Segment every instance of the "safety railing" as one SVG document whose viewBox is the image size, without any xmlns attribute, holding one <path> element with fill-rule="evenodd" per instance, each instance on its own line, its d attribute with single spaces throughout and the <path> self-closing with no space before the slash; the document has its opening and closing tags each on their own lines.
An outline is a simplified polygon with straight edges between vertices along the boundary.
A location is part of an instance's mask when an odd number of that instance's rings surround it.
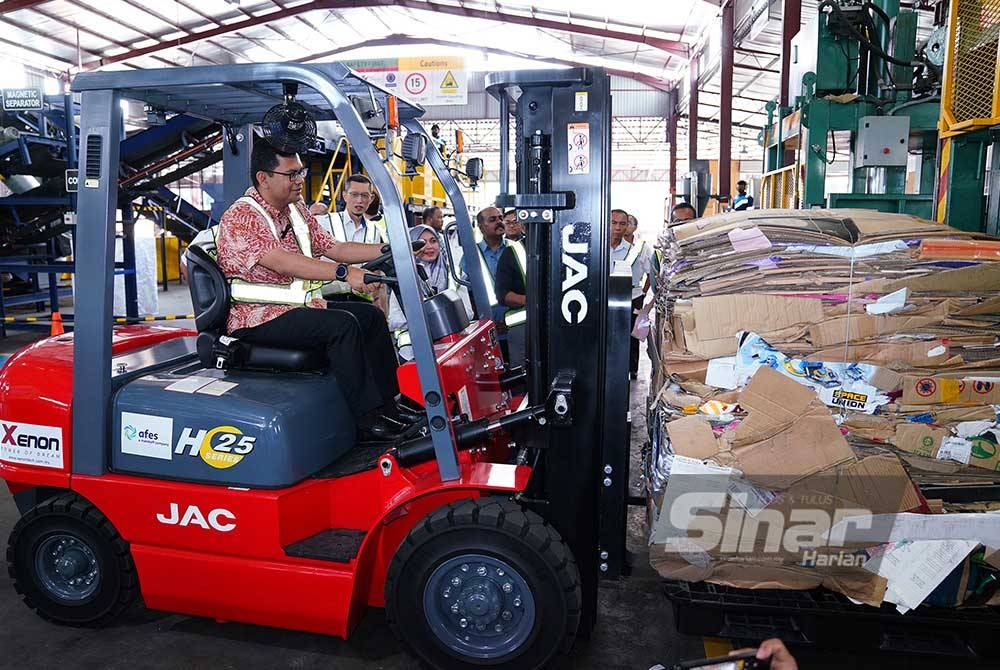
<svg viewBox="0 0 1000 670">
<path fill-rule="evenodd" d="M 331 201 L 335 199 L 337 193 L 339 193 L 346 179 L 351 173 L 350 144 L 346 137 L 341 137 L 336 146 L 318 192 L 321 198 L 326 191 L 327 187 L 331 185 L 331 181 L 336 173 L 336 180 L 329 192 Z M 345 149 L 345 154 L 348 158 L 340 168 L 336 168 L 337 159 L 340 154 L 342 148 Z"/>
<path fill-rule="evenodd" d="M 762 174 L 761 182 L 761 201 L 757 208 L 782 209 L 790 209 L 797 208 L 798 182 L 798 166 L 794 164 Z"/>
<path fill-rule="evenodd" d="M 941 110 L 940 130 L 945 137 L 981 128 L 1000 125 L 1000 13 L 1000 0 L 952 0 L 950 11 Z"/>
</svg>

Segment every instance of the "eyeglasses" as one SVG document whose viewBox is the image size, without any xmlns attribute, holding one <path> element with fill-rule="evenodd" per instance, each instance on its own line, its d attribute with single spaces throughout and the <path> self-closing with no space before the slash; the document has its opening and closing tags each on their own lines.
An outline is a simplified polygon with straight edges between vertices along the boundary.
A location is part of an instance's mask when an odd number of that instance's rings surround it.
<svg viewBox="0 0 1000 670">
<path fill-rule="evenodd" d="M 352 199 L 361 200 L 370 199 L 372 195 L 370 192 L 346 192 L 345 194 L 347 198 Z"/>
<path fill-rule="evenodd" d="M 286 176 L 291 183 L 297 180 L 304 180 L 308 171 L 307 167 L 298 170 L 283 172 L 281 171 L 265 170 L 267 173 Z"/>
</svg>

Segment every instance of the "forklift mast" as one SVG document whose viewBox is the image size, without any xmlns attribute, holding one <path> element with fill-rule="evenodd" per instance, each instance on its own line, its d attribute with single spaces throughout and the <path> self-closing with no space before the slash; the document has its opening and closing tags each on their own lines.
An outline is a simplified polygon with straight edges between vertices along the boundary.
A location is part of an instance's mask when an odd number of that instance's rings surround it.
<svg viewBox="0 0 1000 670">
<path fill-rule="evenodd" d="M 571 547 L 581 573 L 584 608 L 580 632 L 587 633 L 595 621 L 598 580 L 622 575 L 625 568 L 625 528 L 629 476 L 628 371 L 631 301 L 631 272 L 610 269 L 610 174 L 611 102 L 609 78 L 601 68 L 493 73 L 487 76 L 487 90 L 500 102 L 500 191 L 497 207 L 515 208 L 527 231 L 527 331 L 528 405 L 548 404 L 553 421 L 527 439 L 542 454 L 527 495 L 534 508 L 555 527 Z M 516 168 L 516 191 L 509 193 L 509 154 L 512 149 Z M 512 147 L 510 136 L 510 115 L 516 120 Z"/>
</svg>

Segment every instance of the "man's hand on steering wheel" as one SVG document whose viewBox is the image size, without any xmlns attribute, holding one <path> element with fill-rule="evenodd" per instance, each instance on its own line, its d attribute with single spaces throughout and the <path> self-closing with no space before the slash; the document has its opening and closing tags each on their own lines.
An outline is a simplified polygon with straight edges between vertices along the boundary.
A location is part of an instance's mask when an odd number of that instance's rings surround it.
<svg viewBox="0 0 1000 670">
<path fill-rule="evenodd" d="M 353 290 L 364 293 L 375 294 L 380 288 L 380 284 L 374 282 L 366 283 L 365 278 L 371 279 L 372 274 L 377 274 L 369 270 L 351 266 L 348 270 L 347 282 Z"/>
</svg>

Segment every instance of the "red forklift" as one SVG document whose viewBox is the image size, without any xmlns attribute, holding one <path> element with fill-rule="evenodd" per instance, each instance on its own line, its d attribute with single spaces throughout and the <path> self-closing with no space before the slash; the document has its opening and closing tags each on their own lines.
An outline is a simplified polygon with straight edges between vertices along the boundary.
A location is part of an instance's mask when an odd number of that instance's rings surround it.
<svg viewBox="0 0 1000 670">
<path fill-rule="evenodd" d="M 81 97 L 75 332 L 37 342 L 14 355 L 0 371 L 0 471 L 22 515 L 10 534 L 6 557 L 14 586 L 29 607 L 55 623 L 82 626 L 106 625 L 140 597 L 150 609 L 347 637 L 368 607 L 385 607 L 389 623 L 408 649 L 433 668 L 542 668 L 595 626 L 598 580 L 623 575 L 629 462 L 627 346 L 608 347 L 629 337 L 630 276 L 609 271 L 610 79 L 600 68 L 490 74 L 487 89 L 499 102 L 501 121 L 500 207 L 513 207 L 528 226 L 528 360 L 525 368 L 504 368 L 479 263 L 468 263 L 466 281 L 479 311 L 471 323 L 451 292 L 427 295 L 414 263 L 400 195 L 374 140 L 404 133 L 404 155 L 415 164 L 427 161 L 447 190 L 464 256 L 475 259 L 476 245 L 465 201 L 452 173 L 420 124 L 421 107 L 371 83 L 340 63 L 255 64 L 78 74 L 72 87 Z M 197 331 L 146 324 L 114 325 L 112 305 L 116 211 L 131 209 L 117 189 L 123 100 L 140 101 L 159 115 L 183 114 L 224 124 L 225 199 L 231 203 L 249 186 L 249 149 L 268 110 L 307 112 L 308 119 L 337 121 L 383 200 L 391 249 L 369 267 L 384 270 L 395 286 L 408 320 L 415 360 L 398 368 L 402 393 L 427 417 L 396 442 L 360 442 L 339 387 L 315 352 L 234 345 L 225 333 L 229 285 L 209 255 L 192 251 L 188 266 Z M 514 148 L 516 188 L 509 188 L 510 149 Z M 511 115 L 517 123 L 512 146 L 508 130 Z"/>
</svg>

